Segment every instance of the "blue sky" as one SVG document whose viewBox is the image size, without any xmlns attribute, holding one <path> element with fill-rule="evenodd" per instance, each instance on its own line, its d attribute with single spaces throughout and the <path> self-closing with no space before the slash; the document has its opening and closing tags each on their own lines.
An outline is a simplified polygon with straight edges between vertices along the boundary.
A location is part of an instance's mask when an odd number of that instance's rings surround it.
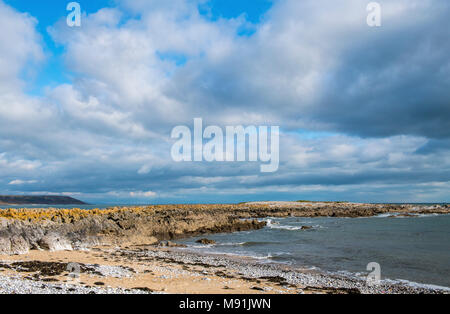
<svg viewBox="0 0 450 314">
<path fill-rule="evenodd" d="M 59 20 L 67 16 L 66 7 L 69 1 L 51 0 L 32 1 L 20 0 L 5 0 L 4 2 L 21 12 L 29 14 L 37 19 L 38 23 L 36 28 L 45 43 L 43 47 L 48 54 L 49 58 L 41 67 L 37 76 L 33 78 L 33 84 L 28 85 L 28 91 L 37 95 L 41 94 L 43 88 L 49 85 L 54 85 L 63 82 L 68 82 L 68 75 L 70 74 L 65 73 L 64 63 L 61 57 L 64 51 L 63 47 L 56 44 L 48 33 L 47 28 L 53 25 Z M 79 1 L 82 6 L 82 11 L 88 14 L 95 12 L 102 8 L 113 4 L 113 1 L 107 0 L 95 0 L 91 1 Z"/>
<path fill-rule="evenodd" d="M 366 1 L 350 0 L 341 3 L 325 0 L 210 0 L 113 0 L 79 1 L 83 14 L 81 28 L 70 28 L 65 24 L 67 0 L 0 0 L 0 194 L 56 194 L 71 195 L 92 203 L 146 203 L 233 202 L 256 200 L 342 200 L 364 202 L 449 202 L 450 180 L 450 42 L 449 4 L 443 1 L 382 0 L 382 27 L 368 27 Z M 256 163 L 176 163 L 171 160 L 171 130 L 178 125 L 191 126 L 199 116 L 209 125 L 275 125 L 280 127 L 280 167 L 276 173 L 261 174 Z"/>
<path fill-rule="evenodd" d="M 16 0 L 4 0 L 4 2 L 21 12 L 30 14 L 38 20 L 37 29 L 41 35 L 45 44 L 44 47 L 49 56 L 46 63 L 39 70 L 38 76 L 33 78 L 33 84 L 29 84 L 28 88 L 28 92 L 38 95 L 42 92 L 42 89 L 48 86 L 53 86 L 59 83 L 65 83 L 69 82 L 70 75 L 64 67 L 64 62 L 61 58 L 64 52 L 64 47 L 56 44 L 52 39 L 47 30 L 59 20 L 66 18 L 67 14 L 66 8 L 68 1 L 62 0 L 46 0 L 38 1 Z M 272 0 L 210 0 L 198 5 L 199 13 L 212 20 L 237 18 L 242 15 L 251 23 L 258 23 L 269 9 L 272 5 Z M 105 7 L 115 7 L 121 3 L 114 0 L 91 0 L 89 1 L 78 1 L 81 7 L 83 14 L 92 14 Z M 246 35 L 254 31 L 245 27 L 239 31 Z M 184 58 L 181 58 L 179 62 L 184 63 Z"/>
</svg>

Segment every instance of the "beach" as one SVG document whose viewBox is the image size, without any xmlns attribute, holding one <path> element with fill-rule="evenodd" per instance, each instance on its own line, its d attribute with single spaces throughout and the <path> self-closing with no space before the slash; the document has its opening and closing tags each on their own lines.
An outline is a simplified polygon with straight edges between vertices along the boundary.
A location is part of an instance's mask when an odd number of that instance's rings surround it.
<svg viewBox="0 0 450 314">
<path fill-rule="evenodd" d="M 216 256 L 182 252 L 172 249 L 163 249 L 155 247 L 97 247 L 89 250 L 50 252 L 36 251 L 23 256 L 0 256 L 0 293 L 17 294 L 25 293 L 44 294 L 140 294 L 144 293 L 181 294 L 368 294 L 399 294 L 422 293 L 433 294 L 450 293 L 446 290 L 385 283 L 378 286 L 368 286 L 364 280 L 351 279 L 347 277 L 327 274 L 305 269 L 296 269 L 285 265 L 269 264 L 262 264 L 250 258 L 239 258 L 227 256 Z M 78 277 L 74 276 L 69 265 L 76 263 L 82 269 Z"/>
</svg>

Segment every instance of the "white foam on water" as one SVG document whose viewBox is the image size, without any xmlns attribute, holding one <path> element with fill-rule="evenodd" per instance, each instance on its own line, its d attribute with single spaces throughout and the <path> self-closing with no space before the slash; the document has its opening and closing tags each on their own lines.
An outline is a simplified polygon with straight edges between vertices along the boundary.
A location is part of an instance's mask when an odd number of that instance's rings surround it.
<svg viewBox="0 0 450 314">
<path fill-rule="evenodd" d="M 207 253 L 209 254 L 218 255 L 232 256 L 244 258 L 249 258 L 262 261 L 267 260 L 269 260 L 273 258 L 273 256 L 269 253 L 265 256 L 256 255 L 248 254 L 233 253 L 225 252 L 211 251 Z"/>
<path fill-rule="evenodd" d="M 384 213 L 371 217 L 360 217 L 363 218 L 396 218 L 400 219 L 405 218 L 420 218 L 433 217 L 449 215 L 450 214 L 441 214 L 437 213 L 425 214 L 414 213 L 410 216 L 402 216 L 402 213 Z"/>
<path fill-rule="evenodd" d="M 441 290 L 450 292 L 450 287 L 440 286 L 439 285 L 427 284 L 419 283 L 411 281 L 400 279 L 393 280 L 391 279 L 385 279 L 381 281 L 387 283 L 404 285 L 409 286 L 416 288 L 422 288 L 436 290 Z"/>
<path fill-rule="evenodd" d="M 266 227 L 273 229 L 277 229 L 293 231 L 302 230 L 302 226 L 297 226 L 299 227 L 292 226 L 282 225 L 276 222 L 274 222 L 270 219 L 268 219 L 266 220 L 267 224 Z"/>
<path fill-rule="evenodd" d="M 417 217 L 419 218 L 434 217 L 444 215 L 446 214 L 440 214 L 434 213 L 432 214 L 418 214 Z"/>
<path fill-rule="evenodd" d="M 380 285 L 386 284 L 387 285 L 394 285 L 409 286 L 415 288 L 420 288 L 433 290 L 450 291 L 450 287 L 441 286 L 437 285 L 419 283 L 412 281 L 401 279 L 393 279 L 385 278 L 380 281 Z M 332 274 L 337 274 L 349 278 L 362 280 L 366 280 L 367 276 L 367 273 L 359 272 L 352 272 L 344 270 L 332 272 L 326 272 Z"/>
<path fill-rule="evenodd" d="M 214 246 L 242 246 L 246 244 L 248 242 L 228 242 L 224 243 L 218 243 Z"/>
<path fill-rule="evenodd" d="M 380 215 L 373 216 L 373 218 L 385 218 L 393 216 L 395 214 L 389 213 L 384 213 L 382 214 L 378 214 Z"/>
<path fill-rule="evenodd" d="M 187 245 L 189 249 L 190 248 L 201 249 L 217 247 L 221 247 L 232 246 L 230 247 L 237 246 L 243 246 L 248 242 L 227 242 L 223 243 L 219 243 L 203 245 L 197 244 L 193 244 Z"/>
<path fill-rule="evenodd" d="M 212 248 L 216 245 L 210 244 L 206 245 L 188 245 L 187 244 L 188 248 L 199 249 Z"/>
</svg>

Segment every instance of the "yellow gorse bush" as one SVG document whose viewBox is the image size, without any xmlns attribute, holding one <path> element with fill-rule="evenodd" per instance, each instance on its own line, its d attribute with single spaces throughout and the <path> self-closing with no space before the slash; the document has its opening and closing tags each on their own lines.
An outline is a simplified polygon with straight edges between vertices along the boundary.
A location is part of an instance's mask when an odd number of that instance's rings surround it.
<svg viewBox="0 0 450 314">
<path fill-rule="evenodd" d="M 91 216 L 100 215 L 119 215 L 127 213 L 131 213 L 147 215 L 151 215 L 159 212 L 178 211 L 181 213 L 184 211 L 193 211 L 197 212 L 201 211 L 218 210 L 226 210 L 230 211 L 237 210 L 260 209 L 268 208 L 268 206 L 250 206 L 247 204 L 226 204 L 210 205 L 198 204 L 196 205 L 158 205 L 142 207 L 115 207 L 104 209 L 91 209 L 89 210 L 76 208 L 72 209 L 43 208 L 33 209 L 27 208 L 17 209 L 13 208 L 0 210 L 0 218 L 20 220 L 23 221 L 44 221 L 46 220 L 58 222 L 74 222 Z"/>
<path fill-rule="evenodd" d="M 40 221 L 47 220 L 69 222 L 77 221 L 86 218 L 90 216 L 99 215 L 105 215 L 123 212 L 126 211 L 122 208 L 98 209 L 87 210 L 78 208 L 72 209 L 57 209 L 53 208 L 45 209 L 13 209 L 12 208 L 8 209 L 0 210 L 0 218 L 12 219 L 26 221 Z M 132 211 L 137 211 L 142 210 L 142 208 L 133 208 Z"/>
</svg>

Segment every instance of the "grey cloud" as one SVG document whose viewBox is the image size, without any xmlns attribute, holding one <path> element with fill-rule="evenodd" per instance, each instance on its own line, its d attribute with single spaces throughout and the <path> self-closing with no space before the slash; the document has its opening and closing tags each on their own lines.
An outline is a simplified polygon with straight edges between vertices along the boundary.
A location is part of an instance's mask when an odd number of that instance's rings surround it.
<svg viewBox="0 0 450 314">
<path fill-rule="evenodd" d="M 413 2 L 399 1 L 381 1 L 387 15 L 383 17 L 383 26 L 376 30 L 365 25 L 365 7 L 356 1 L 322 6 L 325 2 L 303 1 L 281 1 L 275 5 L 273 12 L 252 38 L 239 40 L 230 54 L 219 60 L 196 60 L 177 72 L 166 93 L 192 106 L 195 113 L 205 109 L 210 117 L 239 117 L 239 113 L 252 113 L 256 121 L 270 120 L 291 129 L 310 127 L 341 132 L 366 137 L 381 137 L 406 134 L 434 138 L 445 138 L 450 136 L 450 44 L 447 39 L 450 35 L 450 4 L 441 1 Z"/>
</svg>

